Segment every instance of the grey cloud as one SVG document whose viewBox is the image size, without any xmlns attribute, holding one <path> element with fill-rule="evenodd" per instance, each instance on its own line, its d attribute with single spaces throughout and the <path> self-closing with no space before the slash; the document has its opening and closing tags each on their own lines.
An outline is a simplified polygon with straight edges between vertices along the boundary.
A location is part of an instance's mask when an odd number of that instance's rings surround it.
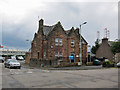
<svg viewBox="0 0 120 90">
<path fill-rule="evenodd" d="M 63 26 L 66 30 L 70 29 L 73 25 L 75 27 L 79 27 L 79 25 L 85 21 L 89 22 L 86 25 L 82 26 L 82 34 L 88 42 L 88 43 L 93 45 L 96 38 L 97 38 L 96 34 L 98 30 L 102 33 L 101 37 L 103 37 L 104 28 L 106 27 L 110 30 L 111 34 L 111 39 L 113 40 L 117 38 L 117 13 L 115 13 L 112 11 L 114 3 L 92 3 L 91 2 L 85 3 L 64 2 L 60 3 L 56 2 L 48 2 L 50 3 L 45 3 L 46 7 L 44 8 L 37 7 L 37 8 L 30 9 L 23 18 L 21 18 L 16 24 L 14 19 L 13 17 L 13 21 L 11 24 L 10 20 L 5 20 L 4 27 L 4 32 L 3 30 L 5 36 L 2 37 L 4 37 L 3 40 L 5 39 L 5 43 L 11 46 L 14 46 L 7 41 L 10 39 L 13 40 L 16 45 L 16 46 L 23 47 L 27 48 L 27 45 L 20 45 L 22 44 L 16 41 L 21 39 L 22 43 L 26 43 L 26 41 L 24 40 L 28 39 L 32 40 L 34 33 L 37 31 L 38 27 L 38 15 L 41 19 L 42 17 L 45 21 L 45 24 L 50 25 L 52 25 L 58 22 L 60 20 Z M 13 38 L 6 37 L 9 36 L 13 36 L 17 39 L 15 41 Z M 6 38 L 10 38 L 8 39 Z"/>
</svg>

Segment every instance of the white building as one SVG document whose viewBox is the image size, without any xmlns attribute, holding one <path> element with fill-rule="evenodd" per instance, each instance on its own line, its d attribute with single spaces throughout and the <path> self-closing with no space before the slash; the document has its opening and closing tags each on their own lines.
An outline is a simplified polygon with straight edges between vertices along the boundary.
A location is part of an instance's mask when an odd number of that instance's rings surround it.
<svg viewBox="0 0 120 90">
<path fill-rule="evenodd" d="M 26 55 L 24 54 L 28 51 L 21 50 L 11 49 L 2 49 L 1 47 L 0 51 L 0 55 Z"/>
</svg>

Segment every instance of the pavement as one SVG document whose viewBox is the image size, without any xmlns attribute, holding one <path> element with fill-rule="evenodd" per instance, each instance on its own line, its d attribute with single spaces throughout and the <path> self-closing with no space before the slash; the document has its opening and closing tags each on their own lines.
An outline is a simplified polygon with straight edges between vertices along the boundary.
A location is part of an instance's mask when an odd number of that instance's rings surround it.
<svg viewBox="0 0 120 90">
<path fill-rule="evenodd" d="M 72 70 L 52 70 L 36 68 L 29 68 L 29 66 L 22 66 L 22 68 L 20 69 L 12 69 L 4 68 L 3 64 L 2 66 L 2 87 L 5 88 L 118 88 L 118 68 L 109 68 L 101 69 L 103 68 L 97 69 L 79 70 L 76 69 Z"/>
<path fill-rule="evenodd" d="M 49 70 L 84 70 L 97 69 L 102 69 L 103 68 L 101 64 L 100 66 L 77 66 L 69 67 L 65 67 L 53 68 L 46 68 Z"/>
</svg>

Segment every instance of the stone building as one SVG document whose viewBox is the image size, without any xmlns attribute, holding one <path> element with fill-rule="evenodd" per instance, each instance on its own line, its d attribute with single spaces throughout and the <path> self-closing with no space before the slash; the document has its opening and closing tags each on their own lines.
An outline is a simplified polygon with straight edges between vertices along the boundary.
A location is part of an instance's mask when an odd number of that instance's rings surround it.
<svg viewBox="0 0 120 90">
<path fill-rule="evenodd" d="M 31 57 L 31 53 L 30 52 L 26 52 L 25 57 L 25 63 L 28 64 L 29 64 L 29 61 Z"/>
<path fill-rule="evenodd" d="M 79 43 L 80 40 L 79 29 L 74 29 L 73 27 L 69 30 L 64 30 L 64 29 L 59 21 L 57 24 L 50 26 L 44 25 L 44 22 L 42 18 L 39 22 L 39 25 L 38 32 L 34 34 L 34 36 L 33 40 L 31 44 L 31 51 L 30 64 L 34 64 L 33 63 L 39 66 L 42 63 L 46 65 L 51 64 L 49 65 L 58 64 L 68 64 L 75 63 L 79 62 L 79 56 L 80 52 Z M 82 60 L 84 63 L 87 57 L 87 44 L 86 40 L 82 37 Z M 69 56 L 73 56 L 73 59 L 71 60 L 69 60 Z"/>
<path fill-rule="evenodd" d="M 108 38 L 103 38 L 102 41 L 102 43 L 96 52 L 96 57 L 98 58 L 103 57 L 109 59 L 111 61 L 115 60 L 114 59 L 114 55 L 110 49 L 110 42 L 108 42 Z"/>
</svg>

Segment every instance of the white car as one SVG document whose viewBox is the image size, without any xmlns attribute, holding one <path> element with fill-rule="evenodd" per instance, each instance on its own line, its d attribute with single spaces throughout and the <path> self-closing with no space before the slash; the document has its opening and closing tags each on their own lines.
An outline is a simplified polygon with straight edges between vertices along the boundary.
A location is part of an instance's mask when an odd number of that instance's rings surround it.
<svg viewBox="0 0 120 90">
<path fill-rule="evenodd" d="M 118 62 L 117 65 L 117 67 L 120 67 L 120 62 Z"/>
<path fill-rule="evenodd" d="M 17 60 L 13 59 L 9 61 L 6 65 L 6 67 L 11 68 L 19 68 L 20 70 L 21 66 L 20 64 Z"/>
</svg>

